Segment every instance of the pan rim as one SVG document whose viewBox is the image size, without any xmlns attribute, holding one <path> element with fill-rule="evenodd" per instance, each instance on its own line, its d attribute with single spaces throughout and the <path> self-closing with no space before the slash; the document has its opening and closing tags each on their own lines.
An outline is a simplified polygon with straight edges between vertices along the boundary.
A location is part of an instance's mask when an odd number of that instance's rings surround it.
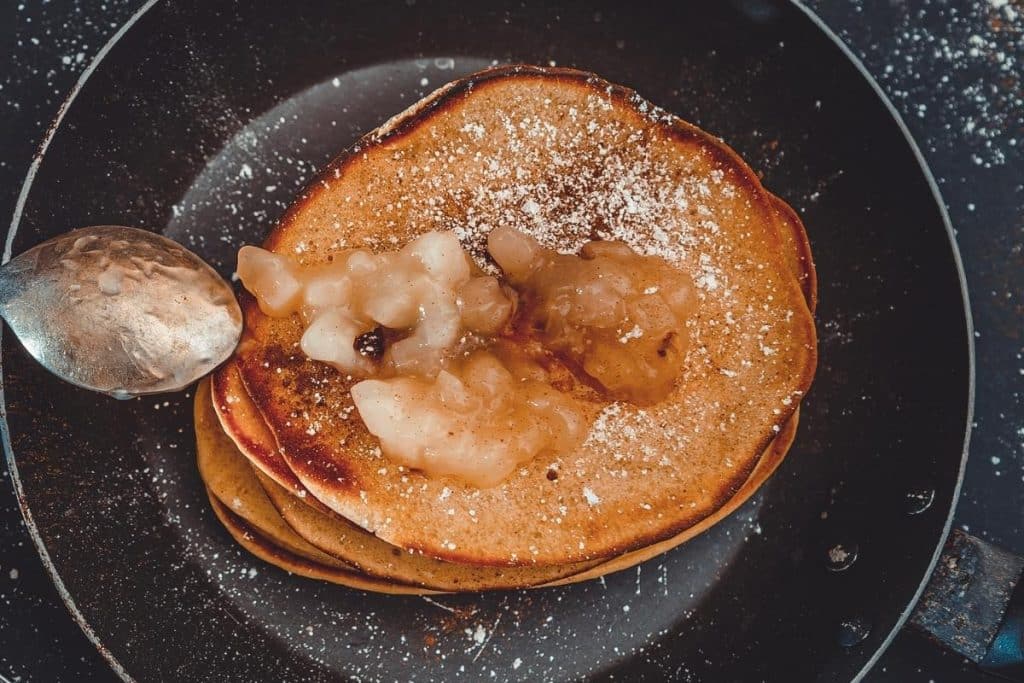
<svg viewBox="0 0 1024 683">
<path fill-rule="evenodd" d="M 976 365 L 974 327 L 966 276 L 954 229 L 946 205 L 934 176 L 916 141 L 899 112 L 873 76 L 855 53 L 814 11 L 805 5 L 803 0 L 791 0 L 792 4 L 804 14 L 837 47 L 871 87 L 902 133 L 925 179 L 937 206 L 947 235 L 959 281 L 961 293 L 961 306 L 964 317 L 968 359 L 968 390 L 962 451 L 951 503 L 934 551 L 927 568 L 915 592 L 881 643 L 853 678 L 852 683 L 861 682 L 882 656 L 905 625 L 924 592 L 938 563 L 950 531 L 959 502 L 967 464 L 974 415 L 976 386 Z"/>
<path fill-rule="evenodd" d="M 959 280 L 967 341 L 968 386 L 963 445 L 951 503 L 929 564 L 915 592 L 884 639 L 852 679 L 853 683 L 861 681 L 879 660 L 905 625 L 924 591 L 938 562 L 950 531 L 960 498 L 969 451 L 976 394 L 976 362 L 973 320 L 965 271 L 952 223 L 939 187 L 921 150 L 899 112 L 857 55 L 803 0 L 789 0 L 790 4 L 804 14 L 840 51 L 870 86 L 897 126 L 909 147 L 930 190 L 944 226 Z M 135 680 L 102 641 L 77 606 L 52 560 L 31 512 L 14 455 L 6 413 L 3 359 L 0 355 L 0 437 L 14 492 L 27 529 L 44 567 L 74 621 L 120 679 L 131 683 Z M 93 73 L 121 39 L 160 0 L 147 0 L 117 30 L 99 50 L 81 74 L 63 101 L 33 157 L 19 192 L 0 258 L 0 264 L 6 264 L 12 257 L 13 245 L 34 179 L 51 142 L 72 104 Z M 0 325 L 0 341 L 5 331 Z"/>
<path fill-rule="evenodd" d="M 15 495 L 27 529 L 43 565 L 59 595 L 75 622 L 118 677 L 127 683 L 134 683 L 134 679 L 123 665 L 103 643 L 75 602 L 58 571 L 41 536 L 29 506 L 15 458 L 7 418 L 7 408 L 2 354 L 0 354 L 0 438 Z M 60 106 L 43 139 L 35 152 L 18 195 L 9 229 L 5 238 L 0 264 L 6 264 L 12 257 L 13 241 L 16 236 L 27 199 L 36 175 L 51 142 L 72 104 L 93 73 L 120 40 L 159 0 L 147 0 L 144 4 L 127 19 L 98 51 L 90 63 L 86 66 Z M 0 342 L 6 330 L 0 325 Z"/>
</svg>

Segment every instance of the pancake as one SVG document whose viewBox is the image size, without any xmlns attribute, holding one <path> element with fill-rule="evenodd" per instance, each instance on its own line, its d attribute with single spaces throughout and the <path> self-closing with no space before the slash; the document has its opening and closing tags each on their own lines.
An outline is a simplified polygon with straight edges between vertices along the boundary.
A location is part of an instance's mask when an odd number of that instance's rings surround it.
<svg viewBox="0 0 1024 683">
<path fill-rule="evenodd" d="M 508 222 L 548 245 L 573 250 L 593 234 L 625 241 L 639 253 L 660 255 L 690 274 L 699 290 L 700 312 L 690 330 L 694 342 L 679 383 L 669 399 L 649 408 L 599 402 L 578 386 L 573 389 L 595 424 L 583 446 L 558 458 L 536 458 L 497 487 L 480 490 L 446 477 L 428 477 L 391 466 L 358 419 L 338 419 L 351 414 L 350 380 L 326 366 L 306 360 L 295 348 L 302 329 L 298 319 L 268 319 L 246 300 L 246 338 L 238 353 L 243 381 L 297 479 L 322 503 L 392 544 L 454 562 L 501 565 L 556 564 L 608 557 L 678 535 L 719 510 L 746 482 L 766 447 L 780 432 L 812 380 L 817 355 L 813 322 L 799 283 L 787 273 L 784 230 L 772 199 L 749 169 L 725 144 L 641 100 L 634 93 L 582 72 L 506 66 L 452 84 L 393 120 L 333 162 L 294 204 L 264 246 L 309 264 L 321 263 L 345 245 L 390 250 L 427 231 L 453 229 L 485 267 L 481 245 L 492 226 Z"/>
<path fill-rule="evenodd" d="M 263 540 L 302 557 L 333 567 L 353 567 L 311 545 L 282 520 L 277 508 L 288 511 L 288 520 L 328 551 L 342 549 L 340 556 L 348 555 L 365 566 L 366 545 L 378 545 L 369 554 L 385 561 L 383 576 L 422 582 L 424 577 L 395 571 L 394 562 L 387 561 L 398 550 L 369 537 L 371 544 L 338 540 L 345 536 L 368 536 L 365 532 L 334 517 L 324 517 L 300 502 L 314 500 L 308 496 L 296 497 L 265 474 L 258 479 L 241 454 L 219 429 L 210 430 L 215 423 L 208 384 L 204 382 L 198 389 L 196 399 L 196 419 L 200 469 L 211 492 L 223 503 L 238 502 L 235 511 L 259 530 Z M 674 537 L 587 568 L 581 567 L 546 585 L 562 585 L 591 579 L 628 568 L 668 551 L 702 532 L 740 507 L 780 465 L 795 436 L 799 412 L 789 421 L 736 494 L 720 509 L 697 525 Z M 804 289 L 809 304 L 814 308 L 816 279 L 805 232 L 796 214 L 778 201 L 776 207 L 786 212 L 782 216 L 787 232 L 782 234 L 787 250 L 787 262 Z M 247 418 L 259 417 L 235 371 L 228 371 L 220 385 L 225 395 L 221 402 L 234 408 L 226 412 L 234 418 L 228 422 L 236 428 Z M 258 436 L 247 441 L 250 451 L 276 454 L 276 445 L 266 441 L 272 437 L 265 426 L 253 425 L 247 431 Z M 443 581 L 435 587 L 444 590 L 468 590 L 470 585 L 456 581 Z M 427 581 L 440 564 L 427 560 Z M 275 508 L 260 488 L 260 481 L 274 496 Z M 481 584 L 476 590 L 489 587 Z"/>
<path fill-rule="evenodd" d="M 222 430 L 213 409 L 209 380 L 203 380 L 197 387 L 194 405 L 194 416 L 197 445 L 197 463 L 200 475 L 209 492 L 237 516 L 254 527 L 262 535 L 284 550 L 327 566 L 352 570 L 353 566 L 321 551 L 293 531 L 280 516 L 257 479 L 250 464 L 240 453 L 233 442 Z"/>
<path fill-rule="evenodd" d="M 264 561 L 292 574 L 337 584 L 360 590 L 394 594 L 430 595 L 436 592 L 412 586 L 391 583 L 363 575 L 359 573 L 327 566 L 309 560 L 281 548 L 266 538 L 244 520 L 233 513 L 212 494 L 208 492 L 212 509 L 219 520 L 235 541 L 249 552 Z"/>
<path fill-rule="evenodd" d="M 220 429 L 213 412 L 209 382 L 202 382 L 197 390 L 195 415 L 200 471 L 211 492 L 223 503 L 232 507 L 260 531 L 264 539 L 281 549 L 330 566 L 353 567 L 326 554 L 333 549 L 336 556 L 349 558 L 362 566 L 384 561 L 382 576 L 416 582 L 429 581 L 431 576 L 443 571 L 445 563 L 426 561 L 422 566 L 427 572 L 418 576 L 409 573 L 418 563 L 408 563 L 404 555 L 395 562 L 397 549 L 381 542 L 360 529 L 337 518 L 323 515 L 302 502 L 311 500 L 309 496 L 296 496 L 258 469 L 254 472 L 235 445 Z M 795 436 L 799 413 L 796 412 L 737 493 L 714 514 L 677 536 L 590 567 L 580 566 L 567 570 L 565 576 L 546 585 L 562 585 L 591 579 L 628 568 L 673 548 L 700 533 L 733 512 L 750 497 L 781 463 Z M 220 386 L 230 400 L 233 427 L 245 427 L 243 418 L 260 419 L 236 372 L 227 372 Z M 799 280 L 814 285 L 813 266 L 799 245 L 806 242 L 802 225 L 793 215 L 787 249 L 792 249 L 786 260 Z M 256 452 L 277 453 L 275 444 L 266 442 L 273 437 L 265 427 L 257 424 L 248 428 L 250 449 Z M 462 584 L 450 577 L 433 587 L 445 590 L 470 590 L 464 575 Z M 325 553 L 311 545 L 305 538 L 319 543 Z M 807 294 L 809 302 L 814 302 L 812 288 Z M 476 585 L 475 590 L 500 586 Z M 292 526 L 303 531 L 304 538 L 293 531 Z M 287 515 L 287 520 L 282 520 L 279 509 Z M 253 490 L 261 485 L 267 492 Z M 228 501 L 238 501 L 238 506 L 229 505 Z"/>
</svg>

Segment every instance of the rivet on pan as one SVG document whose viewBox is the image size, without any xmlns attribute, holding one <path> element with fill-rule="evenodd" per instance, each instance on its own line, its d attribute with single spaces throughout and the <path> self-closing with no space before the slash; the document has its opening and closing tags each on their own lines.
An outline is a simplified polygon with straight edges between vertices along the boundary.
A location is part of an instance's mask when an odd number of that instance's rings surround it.
<svg viewBox="0 0 1024 683">
<path fill-rule="evenodd" d="M 840 624 L 837 639 L 840 646 L 850 648 L 862 642 L 871 634 L 872 624 L 862 617 L 853 617 L 843 620 Z"/>
<path fill-rule="evenodd" d="M 834 572 L 840 572 L 850 568 L 856 560 L 858 556 L 859 548 L 856 543 L 838 543 L 827 550 L 827 570 Z"/>
<path fill-rule="evenodd" d="M 908 515 L 916 515 L 924 512 L 932 505 L 935 495 L 935 489 L 930 487 L 915 487 L 906 493 L 905 498 L 905 509 Z"/>
</svg>

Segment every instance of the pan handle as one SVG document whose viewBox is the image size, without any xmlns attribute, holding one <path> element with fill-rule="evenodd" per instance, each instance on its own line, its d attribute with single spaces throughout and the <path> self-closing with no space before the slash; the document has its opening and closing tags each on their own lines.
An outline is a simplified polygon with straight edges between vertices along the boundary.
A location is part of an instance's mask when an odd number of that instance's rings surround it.
<svg viewBox="0 0 1024 683">
<path fill-rule="evenodd" d="M 911 618 L 911 623 L 948 648 L 977 663 L 983 670 L 1007 679 L 1024 683 L 1024 583 L 1021 579 L 1024 559 L 959 530 L 953 530 L 938 565 L 922 598 Z"/>
</svg>

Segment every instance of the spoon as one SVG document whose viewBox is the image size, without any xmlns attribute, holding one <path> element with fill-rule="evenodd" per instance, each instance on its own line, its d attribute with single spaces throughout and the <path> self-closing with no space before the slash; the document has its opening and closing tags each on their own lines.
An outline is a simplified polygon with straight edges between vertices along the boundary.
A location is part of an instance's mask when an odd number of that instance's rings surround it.
<svg viewBox="0 0 1024 683">
<path fill-rule="evenodd" d="M 180 390 L 212 370 L 232 353 L 240 337 L 243 317 L 231 287 L 202 259 L 171 240 L 145 230 L 114 226 L 94 226 L 68 232 L 29 249 L 0 268 L 0 313 L 26 349 L 41 364 L 66 382 L 118 398 Z"/>
</svg>

